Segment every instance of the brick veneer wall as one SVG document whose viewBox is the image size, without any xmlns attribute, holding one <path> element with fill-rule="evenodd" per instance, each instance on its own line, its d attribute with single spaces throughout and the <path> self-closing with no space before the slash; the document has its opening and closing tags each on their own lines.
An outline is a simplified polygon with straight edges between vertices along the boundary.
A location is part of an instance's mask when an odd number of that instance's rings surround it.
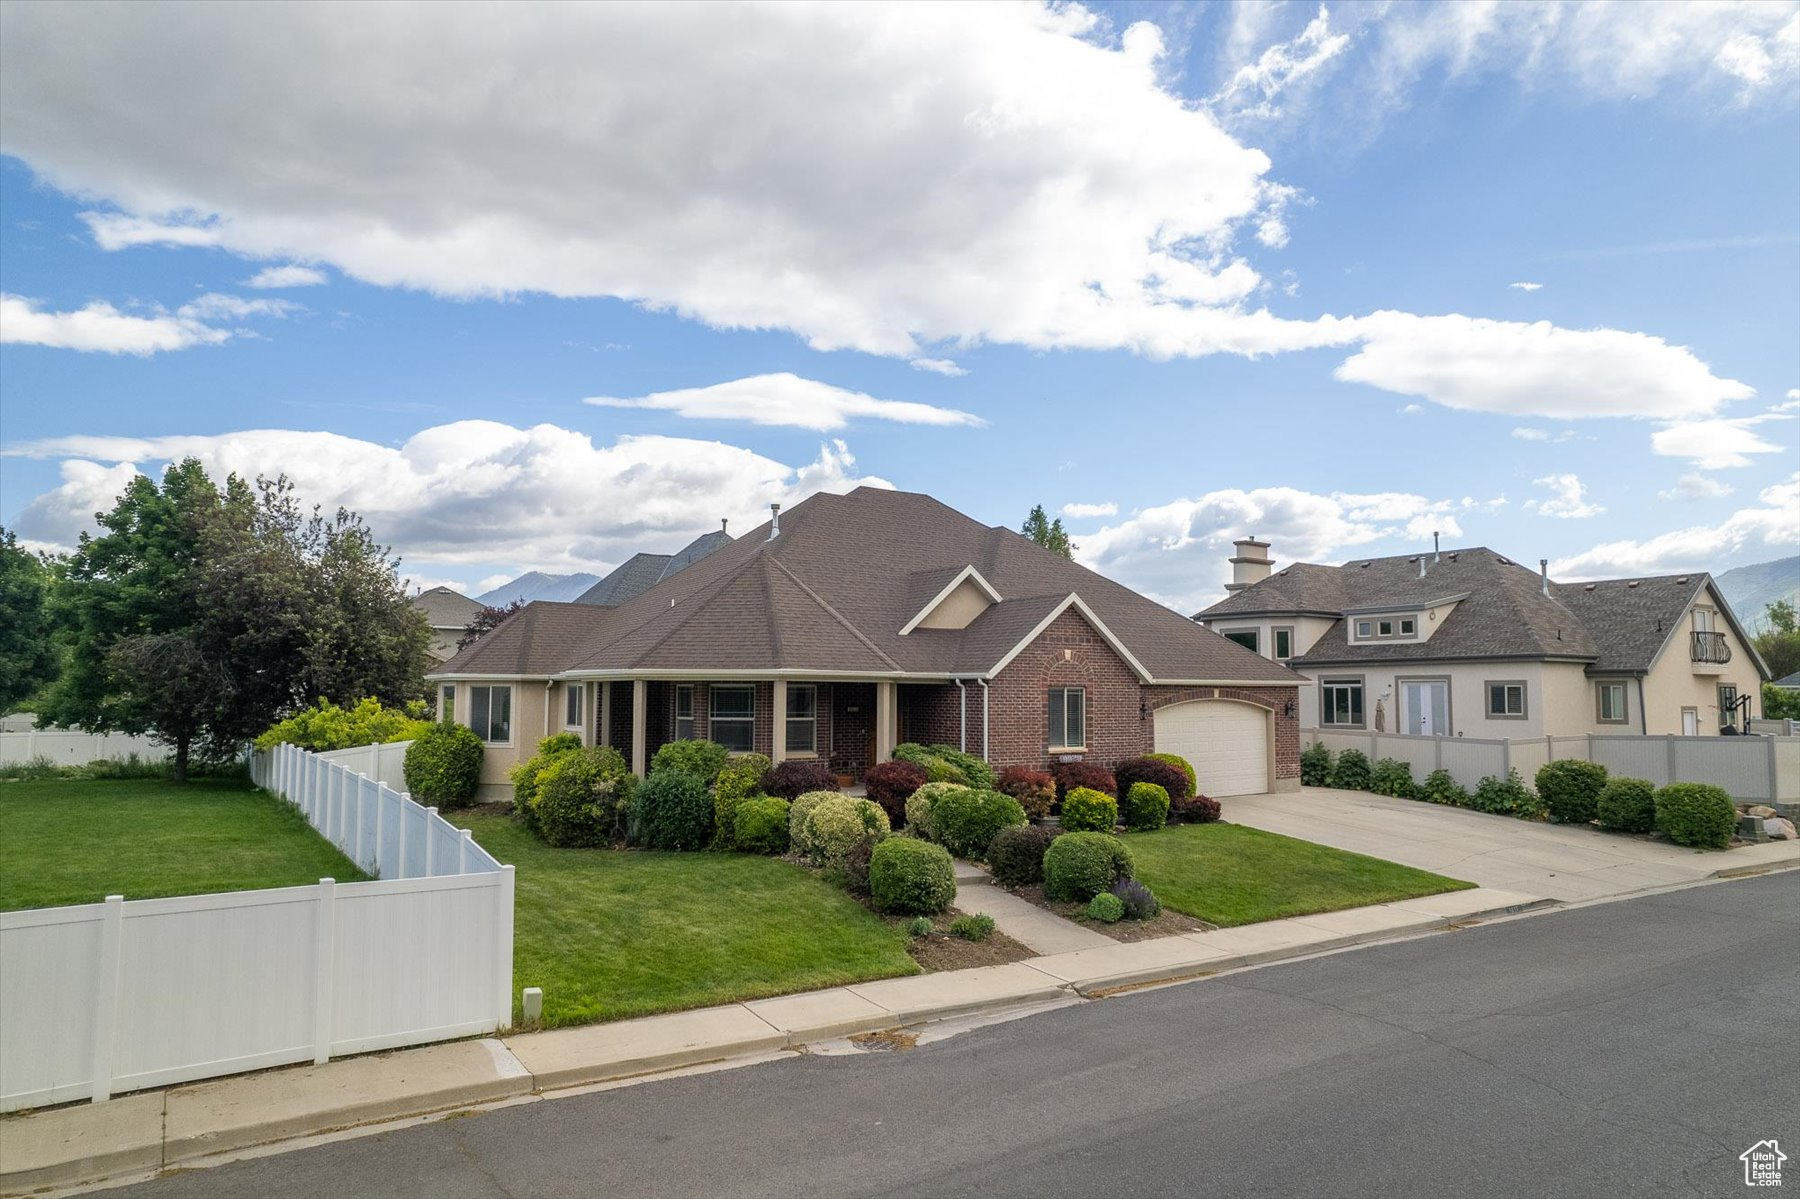
<svg viewBox="0 0 1800 1199">
<path fill-rule="evenodd" d="M 957 688 L 950 684 L 903 684 L 897 687 L 898 740 L 904 742 L 957 745 L 960 731 Z M 979 687 L 975 686 L 970 693 L 971 717 L 969 751 L 979 753 Z"/>
<path fill-rule="evenodd" d="M 875 684 L 840 683 L 821 687 L 820 711 L 822 716 L 828 715 L 831 722 L 831 737 L 821 743 L 830 747 L 830 768 L 837 774 L 847 774 L 860 780 L 870 763 L 876 694 Z M 825 701 L 827 691 L 830 695 L 830 702 Z"/>
<path fill-rule="evenodd" d="M 1144 687 L 1144 697 L 1152 711 L 1169 704 L 1201 699 L 1219 699 L 1246 702 L 1269 709 L 1274 715 L 1274 779 L 1297 779 L 1299 775 L 1300 740 L 1298 710 L 1298 692 L 1296 687 L 1194 687 L 1188 688 Z M 1292 702 L 1295 714 L 1285 714 L 1284 710 Z"/>
</svg>

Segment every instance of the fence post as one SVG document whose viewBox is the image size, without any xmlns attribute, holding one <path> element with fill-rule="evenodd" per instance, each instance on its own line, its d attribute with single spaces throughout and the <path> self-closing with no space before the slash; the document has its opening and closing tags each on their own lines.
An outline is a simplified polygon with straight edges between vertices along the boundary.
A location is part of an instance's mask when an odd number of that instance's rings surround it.
<svg viewBox="0 0 1800 1199">
<path fill-rule="evenodd" d="M 334 907 L 336 882 L 330 878 L 320 878 L 316 908 L 314 988 L 314 1021 L 313 1032 L 315 1064 L 324 1064 L 329 1060 L 331 1047 L 335 924 Z"/>
<path fill-rule="evenodd" d="M 1764 738 L 1766 745 L 1766 757 L 1765 761 L 1767 773 L 1766 795 L 1761 798 L 1763 803 L 1773 805 L 1778 798 L 1777 775 L 1777 751 L 1774 737 Z"/>
<path fill-rule="evenodd" d="M 1511 765 L 1510 738 L 1501 741 L 1502 755 L 1502 782 L 1511 776 Z"/>
<path fill-rule="evenodd" d="M 513 865 L 502 865 L 497 892 L 497 935 L 495 1007 L 499 1027 L 504 1028 L 511 1024 L 512 1001 L 515 879 Z"/>
<path fill-rule="evenodd" d="M 95 988 L 95 1011 L 92 1044 L 92 1101 L 101 1102 L 110 1099 L 114 1068 L 114 1048 L 118 1018 L 122 956 L 122 895 L 107 895 L 104 901 Z"/>
<path fill-rule="evenodd" d="M 1434 738 L 1434 771 L 1443 769 L 1443 747 L 1445 738 Z"/>
<path fill-rule="evenodd" d="M 352 858 L 361 869 L 366 860 L 364 853 L 364 841 L 363 822 L 364 808 L 363 797 L 365 788 L 361 776 L 357 776 L 358 780 L 354 787 L 355 794 L 354 819 L 354 851 Z"/>
<path fill-rule="evenodd" d="M 375 875 L 381 878 L 384 853 L 384 822 L 385 812 L 388 807 L 379 782 L 376 791 L 375 837 L 374 852 Z"/>
<path fill-rule="evenodd" d="M 410 814 L 407 801 L 403 800 L 396 804 L 397 818 L 396 855 L 396 877 L 400 879 L 408 878 L 407 831 Z"/>
<path fill-rule="evenodd" d="M 464 827 L 460 832 L 458 855 L 458 875 L 469 874 L 469 858 L 472 845 L 472 831 Z"/>
<path fill-rule="evenodd" d="M 1674 783 L 1677 779 L 1677 744 L 1675 735 L 1671 734 L 1666 737 L 1667 747 L 1667 783 Z"/>
<path fill-rule="evenodd" d="M 438 822 L 438 809 L 434 806 L 426 809 L 425 832 L 425 854 L 424 877 L 434 877 L 436 833 L 435 829 Z"/>
<path fill-rule="evenodd" d="M 369 749 L 370 764 L 369 777 L 380 780 L 380 756 L 381 746 L 379 742 L 371 742 Z"/>
</svg>

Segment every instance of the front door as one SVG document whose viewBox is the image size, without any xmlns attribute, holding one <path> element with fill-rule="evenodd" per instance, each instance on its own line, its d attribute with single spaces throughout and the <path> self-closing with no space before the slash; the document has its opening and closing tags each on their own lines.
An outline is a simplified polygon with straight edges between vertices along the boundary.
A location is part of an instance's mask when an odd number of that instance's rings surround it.
<svg viewBox="0 0 1800 1199">
<path fill-rule="evenodd" d="M 1401 684 L 1401 717 L 1398 732 L 1417 735 L 1449 735 L 1448 703 L 1449 699 L 1447 681 L 1410 681 Z"/>
<path fill-rule="evenodd" d="M 1682 736 L 1699 736 L 1699 721 L 1697 708 L 1683 708 L 1681 712 L 1682 724 Z"/>
</svg>

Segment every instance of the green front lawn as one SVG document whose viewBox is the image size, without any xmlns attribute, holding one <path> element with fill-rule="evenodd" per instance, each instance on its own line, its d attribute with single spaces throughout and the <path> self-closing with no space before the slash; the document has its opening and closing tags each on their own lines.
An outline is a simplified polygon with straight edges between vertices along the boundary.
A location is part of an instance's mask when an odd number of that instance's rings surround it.
<svg viewBox="0 0 1800 1199">
<path fill-rule="evenodd" d="M 738 854 L 548 848 L 507 816 L 462 811 L 445 814 L 499 860 L 516 866 L 514 988 L 542 987 L 546 1026 L 568 1025 L 718 1004 L 919 972 L 906 949 L 909 939 L 838 889 L 786 861 Z"/>
<path fill-rule="evenodd" d="M 1169 826 L 1155 832 L 1127 834 L 1124 839 L 1133 856 L 1138 876 L 1168 908 L 1219 926 L 1233 926 L 1280 918 L 1344 909 L 1469 888 L 1475 885 L 1386 861 L 1243 826 L 1226 823 Z"/>
<path fill-rule="evenodd" d="M 195 780 L 182 785 L 163 780 L 53 780 L 0 783 L 0 911 L 96 902 L 113 893 L 137 899 L 304 885 L 329 876 L 343 883 L 366 878 L 289 805 L 238 780 Z"/>
</svg>

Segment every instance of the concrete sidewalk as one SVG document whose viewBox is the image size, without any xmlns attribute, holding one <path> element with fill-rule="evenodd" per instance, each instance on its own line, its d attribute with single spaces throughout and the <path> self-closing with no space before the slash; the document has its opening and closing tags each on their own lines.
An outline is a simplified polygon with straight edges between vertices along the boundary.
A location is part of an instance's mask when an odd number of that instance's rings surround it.
<svg viewBox="0 0 1800 1199">
<path fill-rule="evenodd" d="M 1800 864 L 1800 841 L 1773 842 L 1708 853 L 1597 829 L 1536 823 L 1370 793 L 1308 787 L 1299 792 L 1233 797 L 1222 800 L 1225 820 L 1476 882 L 1481 886 L 1523 892 L 1569 902 L 1608 898 L 1653 888 L 1691 883 L 1738 872 Z"/>
<path fill-rule="evenodd" d="M 459 1042 L 222 1079 L 0 1119 L 0 1191 L 8 1195 L 155 1171 L 261 1145 L 366 1124 L 419 1116 L 802 1046 L 815 1042 L 1050 1001 L 1100 996 L 1114 989 L 1179 980 L 1520 911 L 1549 902 L 1537 896 L 1482 888 L 1338 912 L 1132 943 L 1105 942 L 1005 965 L 877 981 L 821 991 L 612 1023 Z"/>
</svg>

